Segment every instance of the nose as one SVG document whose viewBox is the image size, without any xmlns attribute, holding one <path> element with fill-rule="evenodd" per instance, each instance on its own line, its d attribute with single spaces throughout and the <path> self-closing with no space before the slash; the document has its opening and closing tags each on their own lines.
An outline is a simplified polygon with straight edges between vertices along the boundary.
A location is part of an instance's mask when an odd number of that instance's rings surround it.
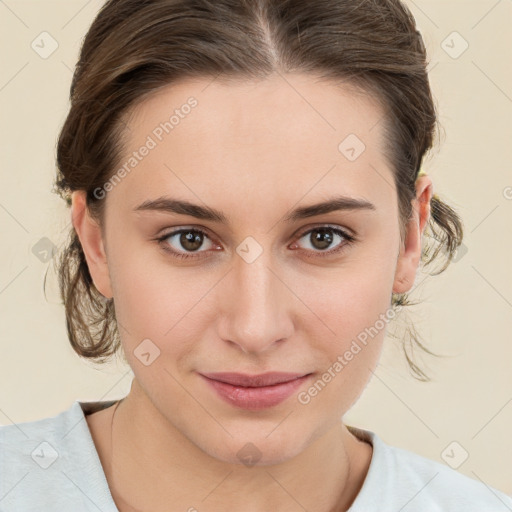
<svg viewBox="0 0 512 512">
<path fill-rule="evenodd" d="M 294 327 L 294 313 L 293 308 L 297 308 L 300 303 L 286 285 L 279 271 L 274 270 L 269 252 L 264 251 L 256 260 L 249 263 L 237 255 L 234 259 L 234 266 L 226 277 L 227 281 L 223 287 L 220 301 L 221 317 L 219 321 L 219 336 L 228 342 L 236 345 L 245 353 L 258 353 L 268 351 L 279 342 L 291 337 Z"/>
</svg>

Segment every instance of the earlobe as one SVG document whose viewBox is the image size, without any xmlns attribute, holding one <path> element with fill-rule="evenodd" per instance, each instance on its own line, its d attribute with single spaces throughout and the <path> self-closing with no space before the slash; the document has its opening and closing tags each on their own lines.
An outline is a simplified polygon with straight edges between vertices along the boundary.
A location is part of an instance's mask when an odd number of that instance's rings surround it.
<svg viewBox="0 0 512 512">
<path fill-rule="evenodd" d="M 404 293 L 410 290 L 414 282 L 422 251 L 422 236 L 426 226 L 430 217 L 430 204 L 433 190 L 432 183 L 429 177 L 425 175 L 417 179 L 416 186 L 416 197 L 413 201 L 412 216 L 406 227 L 406 236 L 404 242 L 400 248 L 400 252 L 398 257 L 393 288 L 393 293 Z"/>
<path fill-rule="evenodd" d="M 72 193 L 71 217 L 73 225 L 81 243 L 90 273 L 94 284 L 98 291 L 107 298 L 113 297 L 110 276 L 108 266 L 106 253 L 99 224 L 91 217 L 87 208 L 85 196 L 85 191 L 80 190 Z"/>
<path fill-rule="evenodd" d="M 418 251 L 418 223 L 414 220 L 410 220 L 406 228 L 407 233 L 405 240 L 401 246 L 397 262 L 395 273 L 395 277 L 392 292 L 401 294 L 409 291 L 414 281 L 419 260 Z"/>
</svg>

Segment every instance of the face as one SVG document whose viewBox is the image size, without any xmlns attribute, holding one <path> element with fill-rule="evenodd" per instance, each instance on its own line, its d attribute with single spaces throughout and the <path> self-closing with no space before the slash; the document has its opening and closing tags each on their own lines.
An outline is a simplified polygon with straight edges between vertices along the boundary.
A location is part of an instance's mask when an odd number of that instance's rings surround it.
<svg viewBox="0 0 512 512">
<path fill-rule="evenodd" d="M 426 219 L 426 207 L 411 221 L 408 241 L 400 244 L 397 197 L 391 170 L 383 156 L 380 106 L 364 96 L 302 74 L 256 82 L 223 83 L 218 80 L 189 80 L 164 88 L 136 107 L 126 119 L 127 137 L 118 178 L 96 193 L 107 203 L 103 232 L 90 221 L 75 220 L 96 287 L 107 297 L 113 296 L 123 347 L 141 395 L 175 428 L 208 455 L 227 462 L 240 463 L 240 449 L 248 442 L 259 448 L 261 465 L 293 458 L 340 420 L 364 390 L 378 361 L 388 321 L 392 318 L 391 293 L 405 291 L 412 283 L 420 254 L 420 235 Z M 204 377 L 216 372 L 235 372 L 252 376 L 272 372 L 288 372 L 304 377 L 291 383 L 249 391 Z M 345 196 L 364 206 L 313 211 L 307 207 Z M 198 206 L 178 209 L 164 199 L 190 203 Z M 74 214 L 78 214 L 80 193 L 75 195 Z M 161 209 L 151 209 L 149 202 L 159 199 Z"/>
</svg>

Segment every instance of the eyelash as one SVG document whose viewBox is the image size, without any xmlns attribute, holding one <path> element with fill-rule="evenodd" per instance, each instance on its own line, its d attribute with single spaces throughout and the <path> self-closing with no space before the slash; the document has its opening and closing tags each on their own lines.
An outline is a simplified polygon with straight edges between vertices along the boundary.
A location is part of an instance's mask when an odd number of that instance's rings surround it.
<svg viewBox="0 0 512 512">
<path fill-rule="evenodd" d="M 298 240 L 310 233 L 323 228 L 327 228 L 329 230 L 345 239 L 345 242 L 340 245 L 335 249 L 324 251 L 312 251 L 306 249 L 306 253 L 314 252 L 312 255 L 307 253 L 307 257 L 328 257 L 340 253 L 346 249 L 357 240 L 356 238 L 340 228 L 327 225 L 321 225 L 309 229 L 303 232 L 298 236 Z M 166 233 L 155 240 L 160 243 L 163 249 L 174 257 L 182 259 L 189 259 L 191 258 L 200 259 L 208 256 L 197 256 L 197 254 L 208 252 L 206 251 L 200 251 L 193 253 L 181 253 L 169 248 L 169 245 L 163 243 L 169 238 L 178 234 L 191 232 L 196 233 L 200 233 L 210 238 L 204 230 L 197 228 L 183 228 Z"/>
</svg>

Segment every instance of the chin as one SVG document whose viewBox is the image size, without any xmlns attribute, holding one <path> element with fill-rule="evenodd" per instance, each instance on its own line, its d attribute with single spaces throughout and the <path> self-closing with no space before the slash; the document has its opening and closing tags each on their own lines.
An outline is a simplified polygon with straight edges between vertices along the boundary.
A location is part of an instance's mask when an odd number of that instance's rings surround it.
<svg viewBox="0 0 512 512">
<path fill-rule="evenodd" d="M 282 463 L 294 458 L 302 451 L 302 444 L 294 439 L 288 436 L 288 443 L 284 446 L 281 440 L 273 441 L 266 440 L 263 438 L 252 441 L 246 436 L 243 438 L 232 438 L 229 443 L 221 445 L 215 443 L 205 446 L 198 447 L 212 457 L 225 463 L 246 467 L 270 466 Z"/>
<path fill-rule="evenodd" d="M 311 418 L 303 417 L 297 422 L 292 421 L 292 413 L 288 419 L 286 414 L 282 414 L 279 419 L 271 422 L 237 422 L 236 427 L 232 424 L 226 423 L 226 427 L 231 436 L 223 430 L 218 436 L 203 437 L 209 433 L 202 431 L 194 441 L 197 447 L 215 459 L 226 463 L 249 467 L 268 466 L 283 463 L 298 456 L 334 428 L 341 426 L 341 421 L 336 418 L 329 418 L 323 423 L 314 424 Z"/>
</svg>

